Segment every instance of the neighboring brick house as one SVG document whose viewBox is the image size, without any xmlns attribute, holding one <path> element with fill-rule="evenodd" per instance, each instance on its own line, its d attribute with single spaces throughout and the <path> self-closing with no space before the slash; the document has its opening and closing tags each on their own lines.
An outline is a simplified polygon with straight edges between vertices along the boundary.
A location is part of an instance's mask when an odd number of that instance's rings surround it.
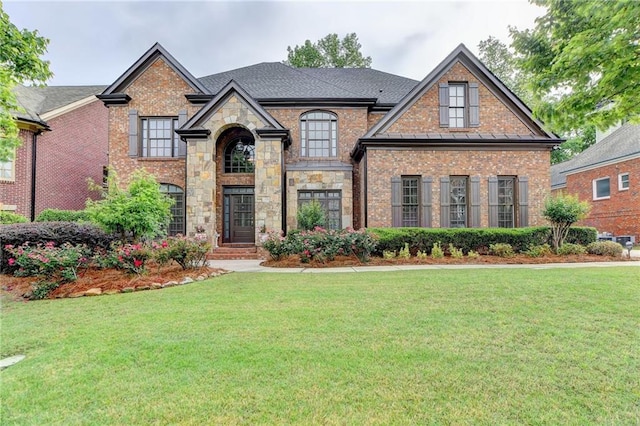
<svg viewBox="0 0 640 426">
<path fill-rule="evenodd" d="M 197 79 L 157 43 L 98 97 L 109 107 L 110 164 L 125 181 L 135 168 L 145 167 L 177 201 L 171 231 L 192 234 L 201 226 L 211 235 L 218 235 L 220 244 L 254 244 L 261 230 L 295 229 L 298 206 L 316 198 L 326 211 L 330 228 L 411 226 L 434 227 L 515 227 L 542 224 L 541 209 L 550 184 L 549 169 L 550 150 L 562 141 L 542 128 L 529 109 L 461 44 L 421 82 L 370 69 L 295 69 L 280 63 L 263 63 Z"/>
<path fill-rule="evenodd" d="M 588 201 L 591 206 L 590 215 L 580 224 L 595 227 L 600 234 L 609 234 L 614 237 L 618 237 L 621 242 L 631 239 L 636 242 L 640 241 L 640 126 L 627 123 L 608 133 L 589 148 L 568 161 L 552 166 L 552 192 L 561 192 L 577 195 L 580 200 Z"/>
<path fill-rule="evenodd" d="M 99 183 L 103 177 L 103 169 L 108 163 L 108 136 L 107 131 L 108 111 L 95 96 L 104 90 L 105 86 L 59 86 L 33 87 L 17 86 L 15 92 L 23 111 L 16 113 L 16 119 L 20 132 L 21 146 L 17 148 L 13 160 L 0 163 L 0 210 L 12 211 L 33 219 L 38 213 L 47 208 L 83 210 L 87 198 L 96 198 L 100 195 L 88 189 L 87 179 L 90 178 Z"/>
</svg>

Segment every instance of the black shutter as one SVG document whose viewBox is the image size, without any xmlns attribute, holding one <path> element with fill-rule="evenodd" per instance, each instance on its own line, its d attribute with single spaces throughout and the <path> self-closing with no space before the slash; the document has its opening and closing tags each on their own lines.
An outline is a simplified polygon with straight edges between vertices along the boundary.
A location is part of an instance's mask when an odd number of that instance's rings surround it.
<svg viewBox="0 0 640 426">
<path fill-rule="evenodd" d="M 129 112 L 129 157 L 137 157 L 138 155 L 139 138 L 138 137 L 138 125 L 139 123 L 137 110 L 131 109 Z"/>
<path fill-rule="evenodd" d="M 444 83 L 439 83 L 439 107 L 440 127 L 449 127 L 449 88 L 448 84 Z"/>
<path fill-rule="evenodd" d="M 178 141 L 178 155 L 181 157 L 185 157 L 187 153 L 187 145 L 185 141 L 179 138 Z M 180 110 L 178 116 L 178 128 L 180 128 L 186 123 L 187 119 L 187 110 Z"/>
<path fill-rule="evenodd" d="M 432 226 L 432 177 L 423 177 L 422 180 L 421 207 L 421 226 L 431 228 Z"/>
<path fill-rule="evenodd" d="M 450 179 L 447 175 L 447 177 L 441 177 L 440 180 L 440 228 L 446 228 L 450 227 Z"/>
<path fill-rule="evenodd" d="M 495 176 L 493 176 L 488 178 L 488 187 L 489 209 L 488 211 L 489 215 L 489 227 L 498 227 L 498 178 Z"/>
<path fill-rule="evenodd" d="M 402 227 L 402 182 L 400 177 L 391 177 L 391 196 L 392 218 L 392 227 Z"/>
<path fill-rule="evenodd" d="M 480 177 L 470 177 L 470 190 L 471 194 L 470 201 L 470 215 L 469 219 L 470 227 L 474 227 L 476 228 L 481 226 L 480 223 L 481 218 L 480 205 L 481 204 L 480 197 Z"/>
<path fill-rule="evenodd" d="M 469 83 L 469 127 L 478 127 L 480 123 L 479 120 L 479 90 L 478 83 Z"/>
<path fill-rule="evenodd" d="M 528 177 L 518 177 L 518 190 L 519 208 L 518 213 L 519 217 L 518 226 L 521 227 L 525 227 L 529 226 L 528 198 Z"/>
</svg>

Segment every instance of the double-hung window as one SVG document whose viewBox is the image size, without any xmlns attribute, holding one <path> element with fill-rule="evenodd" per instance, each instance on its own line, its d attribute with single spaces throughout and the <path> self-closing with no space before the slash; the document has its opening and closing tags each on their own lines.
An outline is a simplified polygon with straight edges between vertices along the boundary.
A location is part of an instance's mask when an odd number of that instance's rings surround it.
<svg viewBox="0 0 640 426">
<path fill-rule="evenodd" d="M 450 227 L 454 228 L 459 227 L 467 227 L 468 223 L 467 219 L 468 215 L 468 176 L 450 176 Z"/>
<path fill-rule="evenodd" d="M 464 128 L 465 126 L 465 84 L 449 84 L 449 128 Z"/>
<path fill-rule="evenodd" d="M 171 117 L 149 117 L 141 119 L 141 151 L 142 157 L 179 157 L 179 136 L 174 132 L 178 127 L 178 119 Z"/>
<path fill-rule="evenodd" d="M 515 177 L 503 176 L 498 176 L 497 185 L 498 183 L 498 227 L 509 228 L 515 227 Z"/>
<path fill-rule="evenodd" d="M 419 177 L 415 176 L 402 176 L 402 227 L 416 227 L 420 226 L 419 219 Z"/>
<path fill-rule="evenodd" d="M 335 114 L 323 111 L 311 111 L 300 116 L 301 144 L 301 156 L 306 157 L 337 157 L 337 117 Z"/>
<path fill-rule="evenodd" d="M 15 179 L 14 159 L 10 159 L 6 161 L 0 161 L 0 180 L 11 181 Z"/>
<path fill-rule="evenodd" d="M 629 173 L 622 173 L 618 175 L 618 189 L 619 191 L 623 191 L 628 190 L 630 186 L 629 179 Z"/>
<path fill-rule="evenodd" d="M 593 180 L 593 200 L 607 199 L 611 198 L 610 197 L 610 177 L 605 177 Z"/>
</svg>

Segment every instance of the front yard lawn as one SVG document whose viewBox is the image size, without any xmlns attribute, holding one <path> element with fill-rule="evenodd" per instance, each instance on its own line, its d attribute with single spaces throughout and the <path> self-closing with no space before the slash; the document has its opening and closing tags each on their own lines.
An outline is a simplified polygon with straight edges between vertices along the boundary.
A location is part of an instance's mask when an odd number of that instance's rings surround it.
<svg viewBox="0 0 640 426">
<path fill-rule="evenodd" d="M 429 270 L 385 273 L 279 274 L 235 273 L 181 287 L 103 297 L 25 302 L 2 300 L 0 353 L 2 357 L 25 353 L 26 359 L 0 373 L 1 424 L 9 424 L 317 424 L 636 424 L 640 419 L 640 277 L 637 267 L 609 267 L 605 268 L 549 269 Z"/>
</svg>

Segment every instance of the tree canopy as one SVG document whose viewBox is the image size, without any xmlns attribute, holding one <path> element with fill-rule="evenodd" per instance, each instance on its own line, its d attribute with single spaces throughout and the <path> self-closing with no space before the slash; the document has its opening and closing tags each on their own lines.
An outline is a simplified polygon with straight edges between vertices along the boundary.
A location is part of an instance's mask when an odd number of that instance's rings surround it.
<svg viewBox="0 0 640 426">
<path fill-rule="evenodd" d="M 521 31 L 510 27 L 514 48 L 519 57 L 519 67 L 530 76 L 529 83 L 535 98 L 534 113 L 555 129 L 575 130 L 589 123 L 604 129 L 622 120 L 629 119 L 637 120 L 640 115 L 640 104 L 637 99 L 640 87 L 640 3 L 635 0 L 602 1 L 596 0 L 570 1 L 566 0 L 529 0 L 547 9 L 546 14 L 536 20 L 535 29 Z"/>
<path fill-rule="evenodd" d="M 49 62 L 40 58 L 46 51 L 49 40 L 38 35 L 37 30 L 31 31 L 24 29 L 20 30 L 10 22 L 8 14 L 4 11 L 0 1 L 0 161 L 6 160 L 12 157 L 14 148 L 19 147 L 18 128 L 14 118 L 15 112 L 21 110 L 12 89 L 18 84 L 31 83 L 43 83 L 52 76 L 49 66 Z"/>
<path fill-rule="evenodd" d="M 370 56 L 364 57 L 360 50 L 361 46 L 358 40 L 356 33 L 347 34 L 341 41 L 336 33 L 328 35 L 314 43 L 307 39 L 301 47 L 297 45 L 293 48 L 287 47 L 288 56 L 284 63 L 297 68 L 309 67 L 318 68 L 370 68 L 372 60 Z"/>
</svg>

